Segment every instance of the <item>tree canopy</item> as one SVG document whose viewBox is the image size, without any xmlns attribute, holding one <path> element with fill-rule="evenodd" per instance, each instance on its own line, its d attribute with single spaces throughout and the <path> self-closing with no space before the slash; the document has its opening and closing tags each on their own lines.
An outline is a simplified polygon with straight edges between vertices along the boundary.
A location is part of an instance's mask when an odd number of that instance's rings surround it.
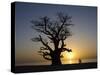
<svg viewBox="0 0 100 75">
<path fill-rule="evenodd" d="M 62 12 L 58 13 L 57 14 L 55 17 L 55 19 L 50 18 L 47 16 L 42 17 L 37 20 L 34 21 L 33 19 L 31 22 L 33 24 L 32 27 L 34 29 L 38 32 L 41 33 L 38 37 L 34 37 L 33 36 L 32 41 L 39 42 L 41 42 L 43 45 L 43 47 L 40 47 L 40 51 L 39 52 L 43 57 L 43 58 L 47 60 L 51 60 L 52 62 L 52 64 L 61 64 L 60 57 L 64 57 L 61 55 L 61 52 L 67 51 L 69 52 L 73 51 L 70 49 L 65 47 L 66 45 L 64 41 L 70 36 L 72 35 L 69 27 L 70 26 L 74 25 L 72 23 L 72 17 L 67 14 L 61 13 Z M 50 40 L 48 41 L 44 38 L 43 37 L 42 33 L 43 34 Z M 54 49 L 49 45 L 52 44 L 53 44 L 54 48 Z"/>
</svg>

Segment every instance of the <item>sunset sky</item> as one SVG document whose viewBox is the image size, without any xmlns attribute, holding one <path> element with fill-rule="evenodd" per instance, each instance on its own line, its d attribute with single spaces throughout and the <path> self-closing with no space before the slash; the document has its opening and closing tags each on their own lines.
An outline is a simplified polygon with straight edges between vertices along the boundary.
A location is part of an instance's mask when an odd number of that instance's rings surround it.
<svg viewBox="0 0 100 75">
<path fill-rule="evenodd" d="M 37 19 L 41 16 L 47 16 L 51 18 L 55 18 L 55 14 L 58 12 L 62 12 L 67 13 L 71 16 L 72 16 L 72 24 L 73 22 L 74 26 L 70 27 L 71 33 L 72 31 L 72 36 L 70 37 L 65 41 L 67 45 L 66 48 L 69 48 L 73 50 L 71 56 L 67 53 L 63 53 L 64 55 L 65 56 L 63 60 L 67 60 L 68 58 L 72 57 L 72 59 L 80 59 L 78 58 L 85 59 L 96 59 L 97 55 L 97 21 L 97 8 L 95 7 L 80 6 L 64 5 L 48 5 L 44 4 L 24 3 L 16 3 L 15 10 L 15 37 L 16 35 L 15 41 L 15 45 L 16 45 L 15 49 L 16 55 L 15 53 L 16 60 L 16 64 L 23 64 L 32 63 L 33 65 L 37 63 L 47 62 L 46 61 L 46 60 L 41 57 L 38 52 L 42 44 L 37 42 L 32 42 L 30 39 L 36 36 L 38 36 L 39 33 L 38 33 L 30 27 L 33 25 L 29 22 L 32 20 L 39 20 Z"/>
</svg>

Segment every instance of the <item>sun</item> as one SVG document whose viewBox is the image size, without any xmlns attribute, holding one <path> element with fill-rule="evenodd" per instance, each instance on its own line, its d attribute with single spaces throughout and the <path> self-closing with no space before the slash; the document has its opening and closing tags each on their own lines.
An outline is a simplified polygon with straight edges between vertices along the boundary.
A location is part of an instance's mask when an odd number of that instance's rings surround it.
<svg viewBox="0 0 100 75">
<path fill-rule="evenodd" d="M 69 59 L 73 59 L 74 55 L 73 52 L 69 52 L 68 54 L 67 52 L 67 58 Z"/>
<path fill-rule="evenodd" d="M 73 60 L 75 59 L 75 55 L 74 52 L 70 52 L 64 51 L 66 52 L 62 52 L 63 58 L 62 57 L 63 64 L 71 64 L 75 62 Z"/>
<path fill-rule="evenodd" d="M 64 59 L 71 59 L 69 60 L 74 59 L 74 53 L 72 52 L 66 52 L 66 51 L 62 53 L 64 57 Z"/>
</svg>

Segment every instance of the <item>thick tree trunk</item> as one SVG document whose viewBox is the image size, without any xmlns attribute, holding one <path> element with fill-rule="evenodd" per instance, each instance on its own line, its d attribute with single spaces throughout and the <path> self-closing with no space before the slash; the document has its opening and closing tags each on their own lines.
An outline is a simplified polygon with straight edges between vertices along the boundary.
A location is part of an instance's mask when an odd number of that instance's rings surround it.
<svg viewBox="0 0 100 75">
<path fill-rule="evenodd" d="M 60 58 L 60 53 L 56 52 L 54 52 L 52 56 L 52 65 L 61 65 L 62 64 Z"/>
</svg>

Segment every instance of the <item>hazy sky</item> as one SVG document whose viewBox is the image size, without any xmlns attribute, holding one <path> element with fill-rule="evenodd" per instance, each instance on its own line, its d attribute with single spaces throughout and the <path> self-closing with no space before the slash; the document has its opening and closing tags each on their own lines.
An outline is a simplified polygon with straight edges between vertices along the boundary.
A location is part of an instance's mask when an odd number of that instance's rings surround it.
<svg viewBox="0 0 100 75">
<path fill-rule="evenodd" d="M 16 31 L 15 29 L 16 37 L 16 50 L 15 48 L 16 56 L 16 64 L 27 63 L 34 63 L 32 64 L 39 62 L 37 63 L 42 62 L 46 60 L 44 59 L 39 55 L 37 51 L 39 50 L 40 46 L 42 46 L 42 44 L 41 43 L 33 42 L 29 39 L 38 35 L 38 33 L 31 28 L 32 24 L 30 22 L 33 18 L 33 20 L 37 20 L 40 16 L 47 16 L 51 18 L 54 18 L 56 13 L 58 12 L 62 12 L 67 13 L 71 16 L 72 16 L 72 23 L 75 25 L 71 27 L 71 30 L 73 34 L 70 38 L 66 40 L 67 47 L 72 49 L 74 54 L 74 59 L 81 58 L 96 58 L 97 42 L 97 8 L 95 7 L 78 6 L 58 5 L 46 5 L 40 4 L 22 3 L 16 3 L 15 12 L 15 21 Z"/>
</svg>

